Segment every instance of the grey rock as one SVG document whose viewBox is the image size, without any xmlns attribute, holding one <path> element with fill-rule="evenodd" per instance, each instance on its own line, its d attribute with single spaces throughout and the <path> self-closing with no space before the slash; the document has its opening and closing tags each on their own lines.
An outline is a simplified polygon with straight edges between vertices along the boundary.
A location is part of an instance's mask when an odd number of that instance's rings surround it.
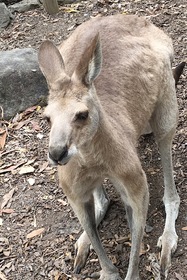
<svg viewBox="0 0 187 280">
<path fill-rule="evenodd" d="M 58 0 L 58 3 L 61 5 L 67 4 L 71 4 L 75 3 L 80 2 L 80 0 Z M 38 0 L 39 2 L 39 3 L 43 4 L 43 0 Z M 81 1 L 86 1 L 87 0 L 83 0 Z"/>
<path fill-rule="evenodd" d="M 78 0 L 58 0 L 58 3 L 63 4 L 70 4 L 78 2 Z"/>
<path fill-rule="evenodd" d="M 61 4 L 71 4 L 75 3 L 80 2 L 80 0 L 58 0 L 58 3 Z M 83 0 L 81 1 L 86 1 L 87 0 Z"/>
<path fill-rule="evenodd" d="M 145 228 L 145 232 L 148 233 L 152 232 L 153 228 L 153 227 L 147 224 L 146 224 Z"/>
<path fill-rule="evenodd" d="M 4 3 L 0 3 L 0 31 L 2 28 L 6 28 L 9 24 L 11 20 L 13 17 L 13 16 L 7 7 Z"/>
<path fill-rule="evenodd" d="M 25 12 L 32 9 L 38 8 L 40 6 L 40 2 L 37 0 L 24 0 L 22 1 L 9 6 L 9 8 L 12 13 L 17 12 Z"/>
<path fill-rule="evenodd" d="M 30 48 L 24 49 L 17 49 L 9 51 L 1 51 L 0 54 L 0 106 L 2 106 L 4 113 L 4 118 L 8 119 L 14 116 L 15 114 L 24 110 L 27 108 L 39 103 L 40 101 L 45 100 L 48 92 L 47 87 L 46 81 L 44 77 L 39 68 L 38 62 L 37 53 L 34 49 Z"/>
</svg>

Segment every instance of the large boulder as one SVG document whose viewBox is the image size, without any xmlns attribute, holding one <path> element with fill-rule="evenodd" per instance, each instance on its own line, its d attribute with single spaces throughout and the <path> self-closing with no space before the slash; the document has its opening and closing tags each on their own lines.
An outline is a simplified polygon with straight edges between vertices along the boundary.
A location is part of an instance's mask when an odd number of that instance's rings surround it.
<svg viewBox="0 0 187 280">
<path fill-rule="evenodd" d="M 0 32 L 2 28 L 6 28 L 9 24 L 11 20 L 13 17 L 13 16 L 10 11 L 9 11 L 7 7 L 4 3 L 0 3 Z"/>
<path fill-rule="evenodd" d="M 22 1 L 9 6 L 9 8 L 12 13 L 17 12 L 26 12 L 26 11 L 40 7 L 41 4 L 40 4 L 39 0 L 22 0 Z"/>
<path fill-rule="evenodd" d="M 4 118 L 8 119 L 15 115 L 18 112 L 20 112 L 33 105 L 38 104 L 41 100 L 45 100 L 48 91 L 46 81 L 44 77 L 39 68 L 37 58 L 37 53 L 34 49 L 30 48 L 24 49 L 16 49 L 9 51 L 1 51 L 0 54 L 0 106 L 2 106 L 4 113 Z"/>
</svg>

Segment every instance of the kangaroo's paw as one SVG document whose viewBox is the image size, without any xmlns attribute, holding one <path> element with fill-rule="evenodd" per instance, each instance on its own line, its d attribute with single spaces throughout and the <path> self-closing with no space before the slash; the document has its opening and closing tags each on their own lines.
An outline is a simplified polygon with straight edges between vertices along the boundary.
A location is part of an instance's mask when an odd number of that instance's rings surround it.
<svg viewBox="0 0 187 280">
<path fill-rule="evenodd" d="M 169 232 L 164 232 L 162 236 L 158 239 L 157 246 L 161 248 L 161 256 L 160 263 L 161 273 L 165 278 L 166 280 L 168 273 L 169 269 L 171 265 L 171 256 L 175 251 L 177 247 L 178 235 L 177 237 L 176 233 L 171 232 L 167 231 Z"/>
<path fill-rule="evenodd" d="M 122 280 L 122 279 L 119 274 L 118 272 L 111 273 L 107 273 L 102 270 L 101 272 L 100 270 L 100 276 L 99 280 Z"/>
<path fill-rule="evenodd" d="M 76 255 L 74 263 L 74 271 L 77 275 L 78 274 L 80 273 L 82 268 L 84 267 L 88 257 L 90 249 L 90 243 L 89 239 L 85 233 L 84 231 L 81 236 L 79 238 L 75 244 Z"/>
</svg>

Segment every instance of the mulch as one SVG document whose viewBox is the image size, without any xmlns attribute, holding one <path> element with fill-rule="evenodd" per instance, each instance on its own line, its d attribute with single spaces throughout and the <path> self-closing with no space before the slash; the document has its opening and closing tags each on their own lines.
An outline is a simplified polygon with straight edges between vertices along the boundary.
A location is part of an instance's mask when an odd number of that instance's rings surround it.
<svg viewBox="0 0 187 280">
<path fill-rule="evenodd" d="M 29 108 L 8 121 L 2 119 L 0 129 L 0 203 L 1 207 L 0 216 L 0 280 L 35 280 L 52 279 L 56 280 L 73 279 L 91 279 L 91 275 L 100 269 L 96 254 L 92 249 L 86 265 L 80 275 L 73 275 L 74 244 L 81 232 L 81 228 L 77 219 L 71 209 L 65 196 L 59 187 L 56 169 L 49 166 L 47 160 L 48 135 L 49 129 L 47 123 L 42 119 L 43 108 L 38 105 Z M 78 25 L 91 17 L 118 13 L 143 15 L 168 33 L 173 40 L 175 55 L 174 66 L 187 58 L 187 31 L 186 18 L 187 5 L 184 0 L 174 1 L 148 1 L 134 0 L 124 1 L 97 0 L 78 2 L 74 4 L 61 6 L 58 14 L 53 16 L 48 15 L 42 7 L 25 13 L 16 13 L 14 19 L 8 27 L 0 33 L 0 50 L 29 47 L 37 49 L 44 39 L 51 39 L 57 44 L 67 37 Z M 145 280 L 152 279 L 159 279 L 156 271 L 159 258 L 159 251 L 156 246 L 158 238 L 162 233 L 164 226 L 165 214 L 162 200 L 163 192 L 163 182 L 160 158 L 157 147 L 152 136 L 141 137 L 138 149 L 142 163 L 147 175 L 150 188 L 150 203 L 144 245 L 140 259 L 141 278 Z M 179 108 L 179 118 L 177 130 L 173 145 L 174 176 L 178 192 L 181 198 L 181 203 L 179 215 L 176 226 L 179 237 L 178 247 L 173 257 L 168 279 L 187 280 L 187 150 L 187 112 L 186 69 L 179 82 L 177 93 Z M 111 200 L 110 206 L 105 218 L 99 228 L 102 242 L 108 254 L 124 278 L 127 270 L 130 248 L 129 230 L 127 224 L 124 208 L 112 185 L 106 179 L 105 184 Z"/>
</svg>

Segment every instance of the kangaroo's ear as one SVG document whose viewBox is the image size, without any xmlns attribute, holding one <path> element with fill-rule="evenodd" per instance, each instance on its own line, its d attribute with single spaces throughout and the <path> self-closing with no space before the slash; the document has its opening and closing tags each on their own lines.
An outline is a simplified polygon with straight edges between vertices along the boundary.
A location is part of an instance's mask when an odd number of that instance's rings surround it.
<svg viewBox="0 0 187 280">
<path fill-rule="evenodd" d="M 177 86 L 179 79 L 181 75 L 186 64 L 186 62 L 183 62 L 181 63 L 174 68 L 173 69 L 173 74 L 175 81 L 175 86 Z"/>
<path fill-rule="evenodd" d="M 66 72 L 65 71 L 64 66 L 64 62 L 62 57 L 58 49 L 51 41 L 47 40 L 42 43 L 39 49 L 38 58 L 40 68 L 46 79 L 49 85 L 53 83 L 61 77 L 62 73 Z"/>
<path fill-rule="evenodd" d="M 88 86 L 89 85 L 94 81 L 99 74 L 101 70 L 102 64 L 102 57 L 101 44 L 99 34 L 97 34 L 91 41 L 88 45 L 79 62 L 78 66 L 75 71 L 75 74 L 81 82 Z"/>
</svg>

